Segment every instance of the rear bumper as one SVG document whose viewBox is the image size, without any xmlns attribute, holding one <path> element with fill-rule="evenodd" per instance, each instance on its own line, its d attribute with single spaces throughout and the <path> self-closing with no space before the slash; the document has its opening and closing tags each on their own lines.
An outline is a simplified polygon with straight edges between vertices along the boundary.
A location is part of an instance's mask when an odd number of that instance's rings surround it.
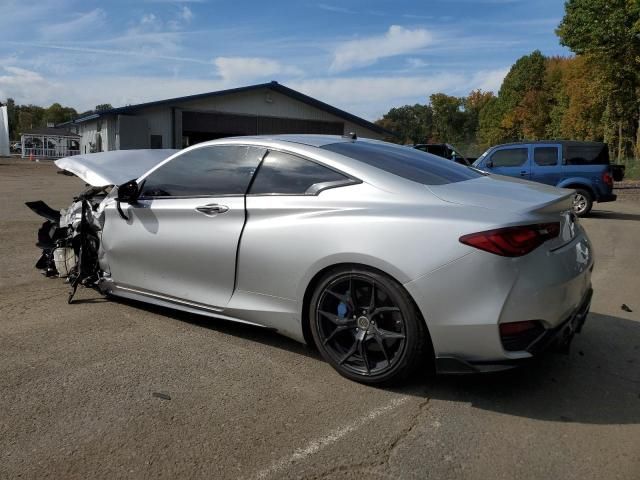
<svg viewBox="0 0 640 480">
<path fill-rule="evenodd" d="M 503 371 L 529 363 L 547 352 L 567 353 L 574 336 L 581 331 L 589 312 L 593 293 L 593 289 L 589 288 L 580 304 L 571 315 L 556 327 L 548 329 L 527 347 L 526 351 L 532 356 L 526 358 L 512 359 L 504 359 L 493 361 L 471 361 L 453 356 L 436 357 L 436 371 L 440 374 L 461 374 L 491 372 Z"/>
<path fill-rule="evenodd" d="M 611 193 L 609 194 L 600 195 L 597 200 L 600 203 L 616 201 L 618 195 Z"/>
</svg>

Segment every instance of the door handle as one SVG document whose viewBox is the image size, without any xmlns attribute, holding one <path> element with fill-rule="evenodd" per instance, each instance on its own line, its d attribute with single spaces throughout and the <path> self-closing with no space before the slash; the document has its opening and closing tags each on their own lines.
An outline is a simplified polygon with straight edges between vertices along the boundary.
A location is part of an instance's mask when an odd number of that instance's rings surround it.
<svg viewBox="0 0 640 480">
<path fill-rule="evenodd" d="M 206 205 L 200 206 L 194 208 L 199 212 L 209 216 L 213 216 L 227 212 L 229 209 L 226 205 L 210 204 Z"/>
<path fill-rule="evenodd" d="M 521 171 L 520 174 L 522 176 L 526 176 L 528 172 L 526 171 Z"/>
</svg>

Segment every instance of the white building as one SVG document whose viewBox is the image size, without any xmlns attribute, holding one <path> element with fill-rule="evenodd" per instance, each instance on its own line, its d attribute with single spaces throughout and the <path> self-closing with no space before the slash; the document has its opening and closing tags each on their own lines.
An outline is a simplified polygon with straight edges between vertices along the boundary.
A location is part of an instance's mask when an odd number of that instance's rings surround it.
<svg viewBox="0 0 640 480">
<path fill-rule="evenodd" d="M 80 137 L 80 153 L 127 149 L 150 148 L 183 148 L 198 142 L 229 136 L 290 133 L 312 133 L 344 135 L 352 132 L 361 137 L 380 139 L 389 132 L 368 121 L 277 83 L 272 82 L 251 86 L 157 101 L 97 112 L 63 124 L 67 128 L 75 128 Z"/>
</svg>

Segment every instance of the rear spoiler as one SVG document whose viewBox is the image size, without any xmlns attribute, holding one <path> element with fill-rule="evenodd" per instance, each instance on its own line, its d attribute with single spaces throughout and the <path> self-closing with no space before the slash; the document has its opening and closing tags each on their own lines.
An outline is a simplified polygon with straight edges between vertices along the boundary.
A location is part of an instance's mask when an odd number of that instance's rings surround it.
<svg viewBox="0 0 640 480">
<path fill-rule="evenodd" d="M 545 214 L 550 213 L 556 213 L 564 211 L 571 210 L 573 205 L 574 190 L 570 189 L 563 188 L 567 193 L 560 197 L 550 201 L 542 204 L 532 209 L 533 212 L 541 213 Z"/>
</svg>

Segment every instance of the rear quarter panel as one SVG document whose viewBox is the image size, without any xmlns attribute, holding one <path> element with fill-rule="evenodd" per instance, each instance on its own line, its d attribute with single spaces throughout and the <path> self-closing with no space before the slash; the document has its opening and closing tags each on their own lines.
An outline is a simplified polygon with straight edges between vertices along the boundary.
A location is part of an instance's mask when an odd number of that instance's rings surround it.
<svg viewBox="0 0 640 480">
<path fill-rule="evenodd" d="M 404 284 L 469 253 L 469 248 L 457 241 L 462 234 L 487 228 L 488 211 L 481 220 L 467 207 L 444 202 L 433 195 L 422 185 L 414 196 L 405 196 L 382 191 L 370 185 L 364 184 L 326 190 L 315 196 L 247 196 L 248 219 L 240 243 L 237 267 L 237 290 L 291 300 L 301 305 L 307 285 L 317 273 L 328 266 L 344 263 L 359 263 L 379 269 Z M 501 222 L 503 215 L 495 212 L 495 223 Z"/>
<path fill-rule="evenodd" d="M 586 187 L 595 193 L 597 200 L 602 194 L 610 193 L 611 189 L 603 182 L 602 177 L 603 173 L 608 170 L 608 165 L 562 165 L 562 178 L 557 187 L 566 188 L 571 185 L 581 185 Z"/>
</svg>

